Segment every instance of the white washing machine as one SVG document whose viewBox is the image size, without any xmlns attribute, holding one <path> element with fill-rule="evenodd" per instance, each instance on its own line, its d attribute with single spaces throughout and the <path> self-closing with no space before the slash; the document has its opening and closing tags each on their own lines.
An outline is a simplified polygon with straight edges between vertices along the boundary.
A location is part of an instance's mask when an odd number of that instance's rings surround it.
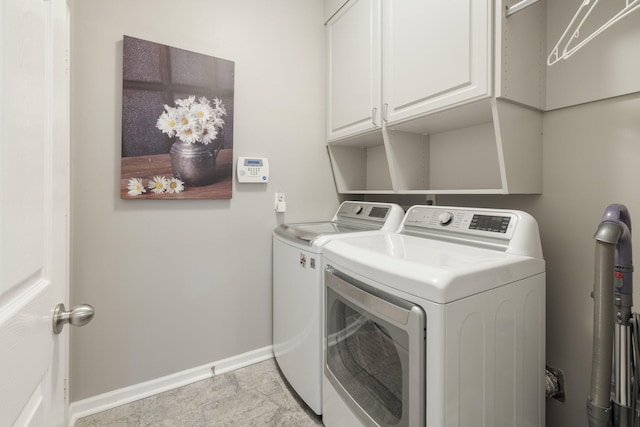
<svg viewBox="0 0 640 427">
<path fill-rule="evenodd" d="M 331 221 L 280 225 L 273 231 L 273 347 L 278 366 L 292 387 L 315 413 L 322 414 L 322 288 L 321 247 L 329 241 L 357 234 L 371 234 L 397 230 L 404 215 L 403 208 L 394 204 L 345 201 L 341 204 Z"/>
<path fill-rule="evenodd" d="M 545 421 L 544 373 L 545 369 L 545 270 L 537 224 L 533 217 L 521 211 L 425 206 L 414 206 L 408 210 L 398 233 L 389 233 L 330 241 L 322 250 L 325 281 L 325 358 L 323 374 L 323 421 L 326 427 L 358 426 L 499 427 L 543 426 Z"/>
</svg>

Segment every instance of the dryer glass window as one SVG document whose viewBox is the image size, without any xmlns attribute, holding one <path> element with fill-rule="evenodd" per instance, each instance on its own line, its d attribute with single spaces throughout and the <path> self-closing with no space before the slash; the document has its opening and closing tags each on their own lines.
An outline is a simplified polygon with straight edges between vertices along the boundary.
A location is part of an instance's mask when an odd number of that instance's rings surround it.
<svg viewBox="0 0 640 427">
<path fill-rule="evenodd" d="M 403 375 L 406 379 L 407 373 L 402 370 L 408 356 L 405 349 L 408 335 L 400 330 L 397 337 L 405 343 L 397 348 L 389 331 L 389 326 L 368 318 L 365 314 L 341 301 L 337 301 L 333 304 L 330 320 L 330 334 L 336 338 L 329 346 L 327 364 L 344 388 L 363 409 L 381 425 L 397 425 L 402 418 L 403 396 Z"/>
<path fill-rule="evenodd" d="M 341 390 L 348 405 L 355 409 L 361 418 L 373 420 L 378 426 L 409 426 L 411 419 L 420 419 L 421 408 L 410 408 L 411 394 L 421 395 L 425 383 L 418 381 L 411 385 L 411 376 L 419 378 L 419 372 L 414 372 L 415 367 L 421 371 L 420 364 L 424 362 L 423 354 L 424 338 L 424 321 L 423 312 L 416 307 L 412 310 L 400 309 L 406 317 L 419 317 L 420 321 L 412 321 L 405 324 L 384 319 L 365 307 L 360 305 L 347 294 L 341 294 L 338 289 L 328 286 L 327 293 L 326 331 L 327 336 L 326 366 L 329 373 L 328 377 Z M 421 315 L 415 316 L 415 311 L 419 311 Z"/>
</svg>

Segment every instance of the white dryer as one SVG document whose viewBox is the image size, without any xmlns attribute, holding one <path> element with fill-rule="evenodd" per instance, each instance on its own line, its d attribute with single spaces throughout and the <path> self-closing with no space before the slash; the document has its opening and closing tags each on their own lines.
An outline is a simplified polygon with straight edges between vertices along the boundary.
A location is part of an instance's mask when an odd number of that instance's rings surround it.
<svg viewBox="0 0 640 427">
<path fill-rule="evenodd" d="M 342 203 L 331 221 L 279 225 L 273 231 L 273 346 L 275 358 L 281 371 L 297 393 L 315 413 L 322 414 L 322 274 L 321 247 L 329 241 L 354 235 L 378 233 L 398 230 L 404 214 L 403 208 L 395 204 L 346 201 Z"/>
<path fill-rule="evenodd" d="M 331 241 L 322 248 L 325 278 L 325 356 L 323 382 L 323 421 L 326 427 L 359 426 L 385 426 L 472 427 L 484 425 L 508 427 L 543 426 L 545 421 L 544 375 L 545 367 L 545 268 L 536 220 L 528 214 L 518 211 L 427 206 L 414 206 L 408 210 L 398 233 L 389 233 Z"/>
</svg>

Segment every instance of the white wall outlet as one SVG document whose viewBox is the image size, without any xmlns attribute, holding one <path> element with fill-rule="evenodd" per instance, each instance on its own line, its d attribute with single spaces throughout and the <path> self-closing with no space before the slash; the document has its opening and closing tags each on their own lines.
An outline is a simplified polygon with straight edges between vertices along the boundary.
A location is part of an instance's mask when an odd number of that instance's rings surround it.
<svg viewBox="0 0 640 427">
<path fill-rule="evenodd" d="M 285 193 L 275 193 L 275 199 L 274 197 L 275 205 L 275 211 L 278 212 L 285 212 L 286 210 Z"/>
</svg>

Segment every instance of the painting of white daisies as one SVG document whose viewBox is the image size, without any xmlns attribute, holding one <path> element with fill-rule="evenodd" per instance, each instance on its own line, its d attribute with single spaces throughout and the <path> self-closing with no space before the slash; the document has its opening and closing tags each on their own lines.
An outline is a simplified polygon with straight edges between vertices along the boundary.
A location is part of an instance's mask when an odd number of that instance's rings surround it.
<svg viewBox="0 0 640 427">
<path fill-rule="evenodd" d="M 234 62 L 127 36 L 123 36 L 122 152 L 120 192 L 122 199 L 230 199 L 232 195 L 234 77 Z"/>
</svg>

